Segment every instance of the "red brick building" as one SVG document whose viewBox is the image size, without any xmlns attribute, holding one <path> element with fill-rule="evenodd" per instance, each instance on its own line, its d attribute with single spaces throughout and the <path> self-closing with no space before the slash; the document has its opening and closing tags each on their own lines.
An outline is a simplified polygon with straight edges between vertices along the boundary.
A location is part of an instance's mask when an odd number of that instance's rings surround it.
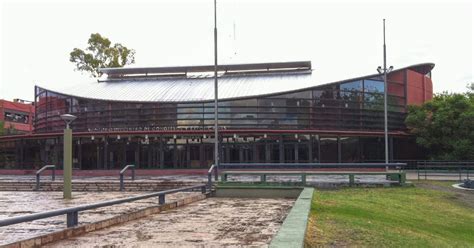
<svg viewBox="0 0 474 248">
<path fill-rule="evenodd" d="M 35 107 L 33 103 L 17 99 L 16 98 L 13 102 L 1 99 L 0 100 L 0 121 L 4 122 L 4 129 L 6 130 L 6 134 L 22 134 L 31 133 L 33 130 L 33 120 L 35 113 Z"/>
</svg>

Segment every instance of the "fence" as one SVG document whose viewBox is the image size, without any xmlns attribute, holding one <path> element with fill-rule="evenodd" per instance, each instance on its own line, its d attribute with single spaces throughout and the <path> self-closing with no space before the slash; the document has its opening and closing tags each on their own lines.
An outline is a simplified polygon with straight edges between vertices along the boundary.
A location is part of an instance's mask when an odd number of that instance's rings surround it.
<svg viewBox="0 0 474 248">
<path fill-rule="evenodd" d="M 434 177 L 457 177 L 461 182 L 463 178 L 469 179 L 474 171 L 474 161 L 417 161 L 417 172 L 418 180 L 422 179 L 426 180 Z"/>
<path fill-rule="evenodd" d="M 200 189 L 202 194 L 206 193 L 206 186 L 208 186 L 204 184 L 188 187 L 163 191 L 132 197 L 90 204 L 67 208 L 60 209 L 38 213 L 14 217 L 4 219 L 0 220 L 0 227 L 5 226 L 26 222 L 57 216 L 62 215 L 66 215 L 66 219 L 67 227 L 73 227 L 78 225 L 79 220 L 78 216 L 80 211 L 89 210 L 104 207 L 146 199 L 154 197 L 158 197 L 158 204 L 165 204 L 165 196 L 168 194 L 199 189 Z"/>
</svg>

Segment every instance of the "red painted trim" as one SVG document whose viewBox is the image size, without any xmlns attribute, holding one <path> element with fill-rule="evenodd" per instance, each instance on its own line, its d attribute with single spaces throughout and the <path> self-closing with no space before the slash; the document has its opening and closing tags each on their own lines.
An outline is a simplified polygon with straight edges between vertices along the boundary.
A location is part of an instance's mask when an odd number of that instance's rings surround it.
<svg viewBox="0 0 474 248">
<path fill-rule="evenodd" d="M 307 134 L 330 135 L 362 136 L 379 136 L 385 133 L 382 131 L 348 131 L 326 130 L 313 129 L 295 130 L 278 130 L 256 129 L 252 129 L 232 130 L 226 129 L 228 130 L 221 130 L 220 133 L 227 134 L 300 134 Z M 73 135 L 77 137 L 83 137 L 111 135 L 133 135 L 175 135 L 173 134 L 182 135 L 213 134 L 213 130 L 170 130 L 164 131 L 120 131 L 98 132 L 74 132 Z M 42 133 L 38 134 L 32 134 L 8 136 L 0 137 L 0 140 L 8 140 L 44 138 L 50 138 L 62 136 L 64 133 Z M 388 134 L 394 136 L 411 136 L 407 133 L 402 131 L 393 131 Z"/>
</svg>

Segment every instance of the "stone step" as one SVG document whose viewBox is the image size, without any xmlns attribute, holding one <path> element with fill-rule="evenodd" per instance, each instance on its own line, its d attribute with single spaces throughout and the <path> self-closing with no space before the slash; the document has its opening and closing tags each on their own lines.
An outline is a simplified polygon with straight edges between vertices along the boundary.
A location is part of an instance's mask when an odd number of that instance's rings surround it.
<svg viewBox="0 0 474 248">
<path fill-rule="evenodd" d="M 139 182 L 135 181 L 127 182 L 124 183 L 125 191 L 153 191 L 170 189 L 182 187 L 190 186 L 198 184 L 198 182 Z M 118 182 L 73 182 L 72 187 L 73 191 L 119 191 L 120 187 L 120 183 Z M 27 181 L 29 182 L 0 182 L 0 191 L 31 191 L 36 189 L 36 182 Z M 40 191 L 62 191 L 63 187 L 62 182 L 40 182 Z"/>
</svg>

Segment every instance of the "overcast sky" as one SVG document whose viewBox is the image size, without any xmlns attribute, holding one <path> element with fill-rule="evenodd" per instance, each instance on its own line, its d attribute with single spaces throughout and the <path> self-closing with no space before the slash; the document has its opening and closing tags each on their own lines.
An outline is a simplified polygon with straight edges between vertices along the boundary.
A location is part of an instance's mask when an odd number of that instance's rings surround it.
<svg viewBox="0 0 474 248">
<path fill-rule="evenodd" d="M 298 1 L 218 0 L 219 63 L 275 62 L 282 61 L 311 60 L 318 83 L 335 81 L 375 73 L 377 66 L 382 65 L 382 19 L 386 17 L 388 64 L 398 68 L 431 61 L 436 64 L 433 72 L 434 92 L 450 91 L 455 92 L 465 91 L 467 84 L 473 81 L 473 18 L 473 5 L 468 1 Z M 99 33 L 136 51 L 136 67 L 176 66 L 213 64 L 213 1 L 139 1 L 135 0 L 56 1 L 37 0 L 33 1 L 1 1 L 1 33 L 0 98 L 9 99 L 18 98 L 33 100 L 34 85 L 57 89 L 94 80 L 74 70 L 74 65 L 69 62 L 69 54 L 75 47 L 84 48 L 91 33 Z"/>
</svg>

